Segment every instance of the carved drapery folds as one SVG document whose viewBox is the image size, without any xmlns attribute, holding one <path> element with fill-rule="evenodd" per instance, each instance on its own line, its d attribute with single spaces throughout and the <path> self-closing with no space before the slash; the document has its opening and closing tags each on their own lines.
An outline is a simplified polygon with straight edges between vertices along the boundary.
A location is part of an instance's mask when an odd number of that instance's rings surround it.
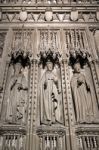
<svg viewBox="0 0 99 150">
<path fill-rule="evenodd" d="M 41 70 L 40 85 L 39 99 L 40 105 L 40 123 L 43 124 L 48 125 L 57 124 L 61 124 L 62 122 L 62 99 L 61 82 L 59 72 L 59 67 L 58 69 L 59 61 L 59 53 L 56 53 L 52 52 L 49 48 L 49 51 L 45 52 L 41 52 L 40 55 L 40 64 L 42 68 Z"/>
<path fill-rule="evenodd" d="M 50 49 L 47 51 L 41 51 L 39 55 L 39 88 L 38 92 L 39 110 L 39 114 L 40 126 L 38 126 L 36 132 L 39 137 L 40 148 L 41 150 L 46 149 L 64 149 L 63 142 L 64 144 L 65 129 L 63 119 L 63 113 L 62 106 L 63 108 L 62 93 L 61 85 L 60 66 L 60 62 L 59 62 L 61 55 L 57 52 L 51 51 Z"/>
<path fill-rule="evenodd" d="M 0 32 L 0 57 L 2 57 L 3 50 L 5 41 L 6 32 Z"/>
<path fill-rule="evenodd" d="M 25 126 L 27 122 L 28 95 L 28 70 L 31 63 L 31 54 L 21 49 L 17 49 L 19 50 L 12 51 L 9 55 L 10 57 L 10 61 L 8 67 L 8 73 L 5 91 L 5 95 L 3 101 L 1 113 L 1 121 L 5 124 L 2 126 L 0 126 L 0 137 L 2 142 L 1 143 L 1 148 L 4 149 L 16 149 L 20 150 L 22 149 L 24 150 L 25 148 L 26 129 Z M 6 143 L 5 144 L 5 145 L 2 144 Z"/>
<path fill-rule="evenodd" d="M 95 95 L 92 82 L 92 78 L 90 74 L 91 74 L 90 69 L 89 61 L 91 60 L 91 55 L 87 52 L 79 49 L 76 51 L 70 51 L 70 63 L 73 69 L 73 75 L 71 79 L 71 87 L 73 100 L 75 112 L 76 119 L 77 123 L 92 123 L 99 122 L 98 117 L 98 110 L 97 101 Z M 89 73 L 88 71 L 89 69 Z"/>
<path fill-rule="evenodd" d="M 28 86 L 28 73 L 27 66 L 31 65 L 30 64 L 30 56 L 28 52 L 27 53 L 23 51 L 20 48 L 20 50 L 13 52 L 12 51 L 10 55 L 11 59 L 9 66 L 8 75 L 6 86 L 7 84 L 5 91 L 6 93 L 4 99 L 1 115 L 1 120 L 9 124 L 26 124 L 26 120 L 27 106 Z"/>
<path fill-rule="evenodd" d="M 55 150 L 60 150 L 71 149 L 75 149 L 73 144 L 76 140 L 76 134 L 77 136 L 77 142 L 80 144 L 79 149 L 84 149 L 84 143 L 86 149 L 94 147 L 99 148 L 97 141 L 99 137 L 97 135 L 90 137 L 89 133 L 84 131 L 83 136 L 79 130 L 78 132 L 79 127 L 84 126 L 85 130 L 87 125 L 93 127 L 94 125 L 99 123 L 98 116 L 98 102 L 97 97 L 95 91 L 94 80 L 96 71 L 94 65 L 92 52 L 89 47 L 86 31 L 84 28 L 79 29 L 75 27 L 76 28 L 62 29 L 36 29 L 34 33 L 35 40 L 31 40 L 32 34 L 31 30 L 25 29 L 14 30 L 12 46 L 12 51 L 9 55 L 10 57 L 10 61 L 7 66 L 5 76 L 6 82 L 3 87 L 5 87 L 4 92 L 1 115 L 1 121 L 3 124 L 0 128 L 0 148 L 6 149 L 9 148 L 20 150 L 22 149 L 31 149 L 38 150 L 36 149 L 46 150 L 51 149 Z M 34 44 L 35 50 L 33 51 L 34 57 L 31 63 L 32 57 L 31 53 L 32 47 L 32 41 Z M 77 128 L 77 132 L 75 132 L 75 128 Z M 63 51 L 65 47 L 66 52 Z M 24 144 L 27 146 L 24 148 Z M 87 133 L 89 135 L 84 135 Z M 26 125 L 27 127 L 27 132 L 26 129 Z M 88 148 L 89 142 L 90 144 Z"/>
</svg>

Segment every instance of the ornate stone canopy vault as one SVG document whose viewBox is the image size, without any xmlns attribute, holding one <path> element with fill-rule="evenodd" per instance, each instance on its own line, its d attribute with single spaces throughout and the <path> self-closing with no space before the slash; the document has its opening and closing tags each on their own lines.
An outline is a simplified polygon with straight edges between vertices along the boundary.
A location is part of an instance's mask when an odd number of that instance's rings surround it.
<svg viewBox="0 0 99 150">
<path fill-rule="evenodd" d="M 99 4 L 98 0 L 0 0 L 0 150 L 99 150 Z"/>
</svg>

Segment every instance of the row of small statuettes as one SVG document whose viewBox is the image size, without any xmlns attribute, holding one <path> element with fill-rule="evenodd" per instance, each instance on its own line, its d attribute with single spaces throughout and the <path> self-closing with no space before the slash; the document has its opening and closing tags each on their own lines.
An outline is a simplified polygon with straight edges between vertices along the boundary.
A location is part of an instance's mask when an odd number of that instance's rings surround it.
<svg viewBox="0 0 99 150">
<path fill-rule="evenodd" d="M 38 92 L 38 96 L 40 108 L 39 112 L 40 116 L 40 123 L 43 124 L 47 125 L 56 124 L 62 124 L 64 115 L 63 114 L 63 105 L 62 94 L 61 81 L 58 77 L 58 76 L 54 71 L 54 66 L 52 62 L 47 60 L 46 65 L 46 70 L 43 74 L 40 80 L 39 88 Z M 25 123 L 27 115 L 26 116 L 27 105 L 28 85 L 25 77 L 22 71 L 22 64 L 20 60 L 19 62 L 17 62 L 13 65 L 14 71 L 14 73 L 7 82 L 5 95 L 4 97 L 5 105 L 1 107 L 3 108 L 1 112 L 1 119 L 5 120 L 8 123 Z M 73 103 L 75 114 L 76 122 L 79 123 L 92 123 L 96 121 L 97 120 L 98 112 L 98 108 L 95 101 L 95 95 L 91 85 L 90 84 L 86 79 L 85 75 L 81 73 L 81 68 L 80 63 L 76 63 L 75 62 L 73 75 L 71 81 L 71 90 L 73 99 Z"/>
</svg>

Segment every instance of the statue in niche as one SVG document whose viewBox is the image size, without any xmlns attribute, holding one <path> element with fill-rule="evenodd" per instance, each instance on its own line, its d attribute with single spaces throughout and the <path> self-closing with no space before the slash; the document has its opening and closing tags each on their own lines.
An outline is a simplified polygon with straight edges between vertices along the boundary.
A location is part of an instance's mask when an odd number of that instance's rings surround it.
<svg viewBox="0 0 99 150">
<path fill-rule="evenodd" d="M 40 81 L 40 112 L 41 124 L 49 125 L 54 124 L 61 123 L 61 111 L 62 113 L 60 106 L 61 108 L 61 90 L 60 79 L 59 79 L 57 74 L 54 71 L 54 65 L 53 63 L 49 58 L 46 63 L 46 67 L 47 69 L 43 75 Z"/>
<path fill-rule="evenodd" d="M 22 71 L 23 67 L 22 64 L 22 60 L 20 59 L 15 63 L 13 65 L 14 71 L 14 75 L 12 75 L 8 86 L 8 91 L 7 104 L 6 117 L 6 121 L 9 123 L 17 123 L 21 124 L 20 123 L 24 124 L 26 120 L 25 117 L 26 117 L 25 115 L 26 109 L 27 93 L 28 87 L 25 76 L 24 75 Z"/>
<path fill-rule="evenodd" d="M 94 109 L 93 98 L 94 98 L 91 91 L 91 87 L 87 80 L 86 79 L 85 75 L 81 73 L 81 66 L 79 62 L 78 62 L 74 64 L 74 72 L 73 76 L 71 80 L 71 87 L 73 96 L 74 104 L 75 108 L 76 116 L 77 123 L 90 123 L 94 122 L 95 113 L 93 112 L 95 112 Z"/>
</svg>

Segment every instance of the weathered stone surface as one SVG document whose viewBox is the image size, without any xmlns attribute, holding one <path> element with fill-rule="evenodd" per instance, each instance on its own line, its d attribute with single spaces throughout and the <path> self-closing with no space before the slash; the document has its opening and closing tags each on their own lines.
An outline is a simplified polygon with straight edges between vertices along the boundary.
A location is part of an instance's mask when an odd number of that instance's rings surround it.
<svg viewBox="0 0 99 150">
<path fill-rule="evenodd" d="M 42 0 L 33 1 L 35 0 L 1 0 L 0 3 L 0 150 L 10 149 L 19 150 L 94 150 L 99 149 L 99 41 L 99 9 L 98 11 L 99 4 L 97 0 L 77 0 L 79 1 L 74 0 L 70 1 L 66 0 L 40 1 Z"/>
</svg>

